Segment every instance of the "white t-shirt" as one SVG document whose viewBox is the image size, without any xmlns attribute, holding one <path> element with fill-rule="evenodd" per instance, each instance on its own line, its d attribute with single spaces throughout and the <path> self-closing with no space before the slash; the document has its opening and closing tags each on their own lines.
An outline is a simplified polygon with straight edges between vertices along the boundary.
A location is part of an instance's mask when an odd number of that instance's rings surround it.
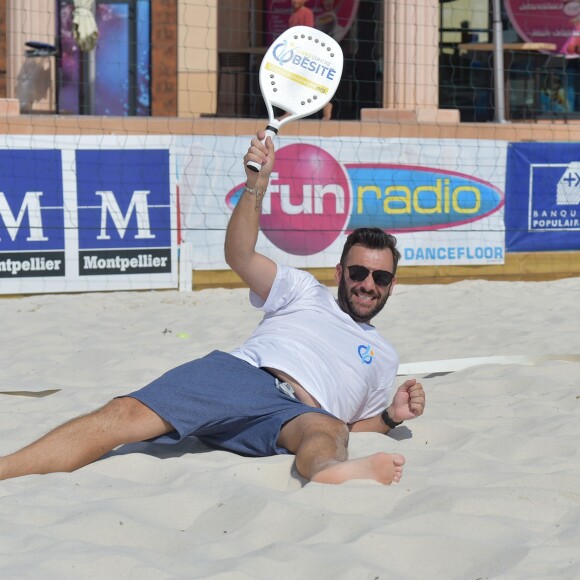
<svg viewBox="0 0 580 580">
<path fill-rule="evenodd" d="M 264 318 L 246 342 L 231 354 L 257 367 L 268 367 L 280 370 L 291 376 L 319 402 L 322 408 L 347 423 L 376 416 L 386 407 L 399 364 L 398 356 L 391 344 L 378 334 L 372 325 L 356 322 L 340 308 L 330 290 L 319 282 L 309 273 L 284 266 L 278 265 L 276 277 L 266 302 L 254 293 L 250 293 L 251 303 L 265 312 Z"/>
</svg>

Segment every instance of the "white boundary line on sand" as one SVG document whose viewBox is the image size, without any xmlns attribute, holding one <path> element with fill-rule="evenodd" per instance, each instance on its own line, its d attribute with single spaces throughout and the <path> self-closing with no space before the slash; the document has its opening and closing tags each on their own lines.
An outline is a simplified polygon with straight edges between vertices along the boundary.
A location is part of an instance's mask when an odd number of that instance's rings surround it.
<svg viewBox="0 0 580 580">
<path fill-rule="evenodd" d="M 526 365 L 534 365 L 549 361 L 580 362 L 580 354 L 564 354 L 560 355 L 552 354 L 547 355 L 530 356 L 524 355 L 514 355 L 479 357 L 427 361 L 411 363 L 403 363 L 399 365 L 398 376 L 415 375 L 422 375 L 436 373 L 449 373 L 470 368 L 476 366 L 494 364 L 505 365 L 513 364 Z"/>
</svg>

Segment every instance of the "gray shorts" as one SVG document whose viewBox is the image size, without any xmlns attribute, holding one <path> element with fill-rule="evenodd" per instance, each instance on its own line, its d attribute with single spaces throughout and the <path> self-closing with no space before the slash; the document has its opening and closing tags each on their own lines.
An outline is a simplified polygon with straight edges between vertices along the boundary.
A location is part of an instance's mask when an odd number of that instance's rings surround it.
<svg viewBox="0 0 580 580">
<path fill-rule="evenodd" d="M 292 397 L 291 392 L 284 392 L 278 387 L 279 381 L 269 373 L 227 353 L 215 351 L 206 356 L 175 368 L 143 388 L 127 395 L 140 401 L 173 426 L 176 430 L 152 440 L 157 443 L 175 443 L 188 436 L 195 436 L 208 445 L 250 456 L 264 456 L 289 453 L 287 449 L 278 446 L 277 442 L 281 429 L 287 422 L 304 413 L 315 412 L 333 416 L 325 410 L 309 406 Z"/>
</svg>

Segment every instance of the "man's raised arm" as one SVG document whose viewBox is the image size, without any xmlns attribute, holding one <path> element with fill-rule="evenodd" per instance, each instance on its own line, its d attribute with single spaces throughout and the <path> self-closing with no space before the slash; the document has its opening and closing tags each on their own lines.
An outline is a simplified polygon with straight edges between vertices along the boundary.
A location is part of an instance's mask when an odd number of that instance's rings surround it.
<svg viewBox="0 0 580 580">
<path fill-rule="evenodd" d="M 272 140 L 268 137 L 265 143 L 260 142 L 264 136 L 264 132 L 258 132 L 258 136 L 254 137 L 243 161 L 246 174 L 246 186 L 232 214 L 227 228 L 224 252 L 226 262 L 257 295 L 266 300 L 276 275 L 277 266 L 272 260 L 256 252 L 256 247 L 263 196 L 265 195 L 274 163 L 275 152 Z M 256 162 L 262 167 L 258 173 L 247 168 L 248 161 Z"/>
</svg>

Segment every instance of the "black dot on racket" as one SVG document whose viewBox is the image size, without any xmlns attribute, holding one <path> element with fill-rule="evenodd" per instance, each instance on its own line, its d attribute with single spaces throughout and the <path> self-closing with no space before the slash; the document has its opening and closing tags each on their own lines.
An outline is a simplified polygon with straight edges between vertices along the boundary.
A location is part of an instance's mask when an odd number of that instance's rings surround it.
<svg viewBox="0 0 580 580">
<path fill-rule="evenodd" d="M 312 40 L 312 37 L 310 36 L 309 35 L 308 40 Z"/>
<path fill-rule="evenodd" d="M 313 98 L 315 101 L 317 99 L 317 95 L 314 95 Z"/>
<path fill-rule="evenodd" d="M 310 103 L 311 103 L 311 99 L 308 99 L 307 102 Z"/>
<path fill-rule="evenodd" d="M 305 38 L 305 35 L 303 34 L 302 33 L 301 38 Z"/>
<path fill-rule="evenodd" d="M 319 39 L 315 39 L 315 43 L 318 43 L 319 41 Z"/>
<path fill-rule="evenodd" d="M 271 85 L 275 85 L 275 81 L 271 81 Z"/>
<path fill-rule="evenodd" d="M 273 88 L 273 92 L 277 92 L 277 88 Z"/>
<path fill-rule="evenodd" d="M 271 73 L 270 78 L 274 78 L 274 74 L 272 74 Z"/>
<path fill-rule="evenodd" d="M 321 46 L 325 46 L 325 43 L 323 42 L 322 41 Z"/>
<path fill-rule="evenodd" d="M 330 56 L 333 57 L 335 56 L 334 53 L 331 53 Z"/>
</svg>

